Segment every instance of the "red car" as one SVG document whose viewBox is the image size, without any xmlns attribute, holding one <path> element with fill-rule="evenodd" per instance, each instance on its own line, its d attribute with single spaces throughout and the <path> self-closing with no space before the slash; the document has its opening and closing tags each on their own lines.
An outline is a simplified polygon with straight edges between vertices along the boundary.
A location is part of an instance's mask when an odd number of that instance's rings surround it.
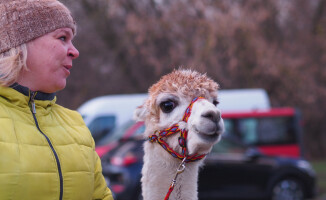
<svg viewBox="0 0 326 200">
<path fill-rule="evenodd" d="M 266 155 L 286 156 L 289 157 L 298 158 L 303 156 L 302 145 L 302 124 L 298 110 L 291 108 L 273 108 L 275 109 L 240 112 L 234 112 L 222 113 L 222 117 L 224 121 L 227 137 L 234 137 L 241 141 L 241 143 L 250 146 L 255 146 L 258 150 Z M 96 150 L 100 157 L 116 146 L 119 141 L 128 139 L 133 136 L 140 135 L 144 132 L 145 127 L 143 122 L 135 122 L 131 120 L 129 122 L 118 128 L 114 132 L 98 142 L 97 145 Z"/>
<path fill-rule="evenodd" d="M 124 126 L 119 127 L 113 131 L 114 132 L 98 142 L 95 149 L 99 156 L 101 157 L 112 149 L 117 146 L 120 141 L 122 141 L 126 140 L 131 137 L 135 137 L 142 134 L 143 133 L 145 128 L 144 123 L 145 122 L 135 122 L 131 120 L 123 125 Z"/>
</svg>

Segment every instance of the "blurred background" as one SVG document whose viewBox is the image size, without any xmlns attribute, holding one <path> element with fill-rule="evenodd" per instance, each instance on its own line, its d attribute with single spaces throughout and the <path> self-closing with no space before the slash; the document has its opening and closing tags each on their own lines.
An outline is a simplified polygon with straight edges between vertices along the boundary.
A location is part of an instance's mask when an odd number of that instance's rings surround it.
<svg viewBox="0 0 326 200">
<path fill-rule="evenodd" d="M 318 174 L 319 191 L 326 193 L 326 122 L 326 49 L 326 0 L 178 0 L 62 0 L 72 11 L 78 24 L 78 33 L 74 41 L 81 54 L 75 62 L 66 89 L 58 93 L 58 103 L 75 110 L 84 102 L 94 97 L 111 94 L 146 93 L 149 86 L 156 82 L 161 76 L 180 66 L 197 70 L 206 73 L 220 84 L 222 89 L 262 88 L 267 91 L 273 107 L 288 106 L 298 108 L 302 113 L 304 128 L 304 142 L 305 156 L 313 165 Z"/>
</svg>

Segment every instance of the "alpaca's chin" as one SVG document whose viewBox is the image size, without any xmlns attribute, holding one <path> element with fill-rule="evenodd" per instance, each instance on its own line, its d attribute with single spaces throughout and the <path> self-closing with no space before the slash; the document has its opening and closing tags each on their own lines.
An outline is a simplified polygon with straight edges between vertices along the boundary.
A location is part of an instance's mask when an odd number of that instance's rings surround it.
<svg viewBox="0 0 326 200">
<path fill-rule="evenodd" d="M 214 131 L 209 132 L 204 129 L 197 129 L 196 127 L 194 131 L 197 133 L 195 133 L 198 137 L 198 139 L 202 140 L 202 142 L 209 144 L 209 145 L 214 144 L 219 141 L 221 135 L 223 131 L 222 131 L 223 129 L 218 126 Z"/>
<path fill-rule="evenodd" d="M 198 135 L 200 138 L 201 139 L 208 143 L 213 144 L 219 141 L 220 137 L 221 134 L 217 132 L 210 134 L 209 134 L 198 132 Z"/>
<path fill-rule="evenodd" d="M 220 139 L 220 134 L 211 134 L 209 135 L 197 132 L 197 138 L 194 140 L 189 140 L 187 145 L 189 154 L 208 154 L 211 150 L 213 145 L 219 141 Z"/>
</svg>

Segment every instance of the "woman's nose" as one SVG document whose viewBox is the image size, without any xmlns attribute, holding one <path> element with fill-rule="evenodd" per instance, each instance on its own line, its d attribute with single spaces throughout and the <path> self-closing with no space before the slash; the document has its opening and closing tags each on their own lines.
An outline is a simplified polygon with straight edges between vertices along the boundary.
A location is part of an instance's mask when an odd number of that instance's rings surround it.
<svg viewBox="0 0 326 200">
<path fill-rule="evenodd" d="M 72 44 L 71 45 L 71 46 L 68 50 L 68 56 L 72 57 L 72 59 L 75 59 L 79 57 L 79 52 L 76 47 Z"/>
</svg>

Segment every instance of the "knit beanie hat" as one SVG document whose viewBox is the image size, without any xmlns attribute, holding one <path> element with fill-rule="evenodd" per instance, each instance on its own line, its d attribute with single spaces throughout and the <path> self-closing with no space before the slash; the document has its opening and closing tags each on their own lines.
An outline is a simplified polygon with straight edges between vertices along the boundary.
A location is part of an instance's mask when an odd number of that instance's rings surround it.
<svg viewBox="0 0 326 200">
<path fill-rule="evenodd" d="M 0 0 L 0 54 L 27 42 L 51 32 L 59 28 L 71 28 L 75 35 L 76 29 L 76 24 L 69 10 L 63 4 L 56 0 Z"/>
</svg>

